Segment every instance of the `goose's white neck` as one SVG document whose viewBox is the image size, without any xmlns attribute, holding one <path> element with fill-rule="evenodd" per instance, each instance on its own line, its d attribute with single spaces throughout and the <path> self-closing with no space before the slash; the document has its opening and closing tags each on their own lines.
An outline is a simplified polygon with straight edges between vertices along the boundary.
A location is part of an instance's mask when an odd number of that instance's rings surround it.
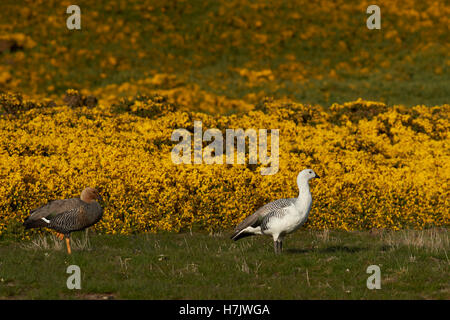
<svg viewBox="0 0 450 320">
<path fill-rule="evenodd" d="M 297 199 L 295 205 L 297 209 L 302 211 L 307 208 L 311 206 L 312 201 L 312 197 L 310 191 L 309 184 L 307 180 L 299 180 L 298 182 L 299 194 Z"/>
<path fill-rule="evenodd" d="M 298 182 L 299 194 L 299 198 L 300 198 L 302 194 L 306 194 L 310 193 L 309 184 L 307 180 L 299 180 Z"/>
</svg>

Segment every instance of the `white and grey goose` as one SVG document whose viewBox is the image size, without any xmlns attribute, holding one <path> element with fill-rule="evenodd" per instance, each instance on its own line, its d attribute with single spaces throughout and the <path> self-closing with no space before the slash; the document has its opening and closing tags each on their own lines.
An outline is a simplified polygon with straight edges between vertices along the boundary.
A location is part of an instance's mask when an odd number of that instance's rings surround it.
<svg viewBox="0 0 450 320">
<path fill-rule="evenodd" d="M 309 187 L 309 180 L 320 177 L 311 169 L 305 169 L 298 174 L 297 179 L 297 183 L 299 190 L 299 194 L 297 198 L 282 199 L 276 200 L 267 204 L 260 208 L 254 213 L 246 218 L 236 227 L 231 239 L 235 241 L 248 236 L 257 235 L 269 235 L 273 236 L 275 253 L 281 253 L 282 249 L 282 241 L 284 236 L 295 231 L 305 223 L 308 217 L 312 203 L 312 198 Z"/>
</svg>

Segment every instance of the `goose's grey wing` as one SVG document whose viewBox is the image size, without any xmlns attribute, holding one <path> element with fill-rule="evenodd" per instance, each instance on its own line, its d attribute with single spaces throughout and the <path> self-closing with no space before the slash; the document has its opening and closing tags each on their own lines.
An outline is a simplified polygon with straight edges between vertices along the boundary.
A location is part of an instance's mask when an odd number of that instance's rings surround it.
<svg viewBox="0 0 450 320">
<path fill-rule="evenodd" d="M 70 199 L 58 200 L 51 201 L 46 204 L 31 211 L 30 216 L 25 219 L 23 224 L 26 229 L 33 228 L 44 227 L 48 226 L 48 221 L 65 212 L 79 207 L 83 205 L 83 202 L 78 198 L 74 198 Z"/>
<path fill-rule="evenodd" d="M 254 214 L 259 216 L 262 218 L 274 211 L 278 209 L 281 209 L 287 207 L 295 203 L 296 199 L 297 198 L 289 198 L 285 199 L 279 199 L 269 203 L 258 209 Z"/>
<path fill-rule="evenodd" d="M 289 206 L 295 202 L 296 198 L 290 198 L 286 199 L 279 199 L 269 203 L 260 208 L 254 213 L 243 220 L 235 229 L 235 233 L 239 233 L 242 230 L 250 226 L 255 227 L 259 226 L 265 216 L 275 211 Z"/>
<path fill-rule="evenodd" d="M 72 199 L 55 200 L 51 201 L 44 205 L 31 211 L 31 213 L 28 219 L 32 220 L 36 220 L 44 218 L 50 219 L 62 213 L 81 206 L 84 204 L 79 198 L 70 198 Z"/>
<path fill-rule="evenodd" d="M 89 209 L 84 205 L 78 207 L 59 214 L 50 220 L 48 227 L 56 230 L 61 233 L 69 233 L 75 231 L 81 230 L 85 228 L 90 225 L 90 222 L 87 214 Z"/>
<path fill-rule="evenodd" d="M 262 219 L 260 227 L 262 232 L 266 231 L 265 230 L 269 229 L 270 221 L 271 223 L 272 219 L 278 219 L 282 218 L 286 215 L 287 211 L 285 208 L 277 208 L 268 214 L 263 217 L 265 218 Z"/>
</svg>

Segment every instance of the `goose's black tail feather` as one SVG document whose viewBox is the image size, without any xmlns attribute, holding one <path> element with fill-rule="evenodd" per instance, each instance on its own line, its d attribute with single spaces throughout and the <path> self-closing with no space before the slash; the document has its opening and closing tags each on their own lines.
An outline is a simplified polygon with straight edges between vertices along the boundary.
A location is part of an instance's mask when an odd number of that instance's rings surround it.
<svg viewBox="0 0 450 320">
<path fill-rule="evenodd" d="M 31 220 L 30 218 L 26 218 L 24 221 L 23 226 L 24 224 L 25 229 L 37 228 L 46 226 L 47 224 L 46 222 L 40 219 L 36 220 Z"/>
<path fill-rule="evenodd" d="M 236 241 L 243 238 L 255 235 L 256 234 L 245 232 L 238 231 L 234 233 L 231 237 L 232 240 Z"/>
</svg>

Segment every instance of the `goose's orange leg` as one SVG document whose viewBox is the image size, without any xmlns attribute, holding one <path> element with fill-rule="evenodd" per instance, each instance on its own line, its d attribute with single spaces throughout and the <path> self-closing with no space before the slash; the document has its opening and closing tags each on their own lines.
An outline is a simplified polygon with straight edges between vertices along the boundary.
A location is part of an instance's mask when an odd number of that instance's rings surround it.
<svg viewBox="0 0 450 320">
<path fill-rule="evenodd" d="M 56 235 L 59 240 L 63 240 L 64 236 L 62 233 L 58 233 L 57 231 Z"/>
<path fill-rule="evenodd" d="M 68 237 L 65 238 L 67 249 L 68 254 L 72 254 L 71 253 L 70 238 Z"/>
</svg>

